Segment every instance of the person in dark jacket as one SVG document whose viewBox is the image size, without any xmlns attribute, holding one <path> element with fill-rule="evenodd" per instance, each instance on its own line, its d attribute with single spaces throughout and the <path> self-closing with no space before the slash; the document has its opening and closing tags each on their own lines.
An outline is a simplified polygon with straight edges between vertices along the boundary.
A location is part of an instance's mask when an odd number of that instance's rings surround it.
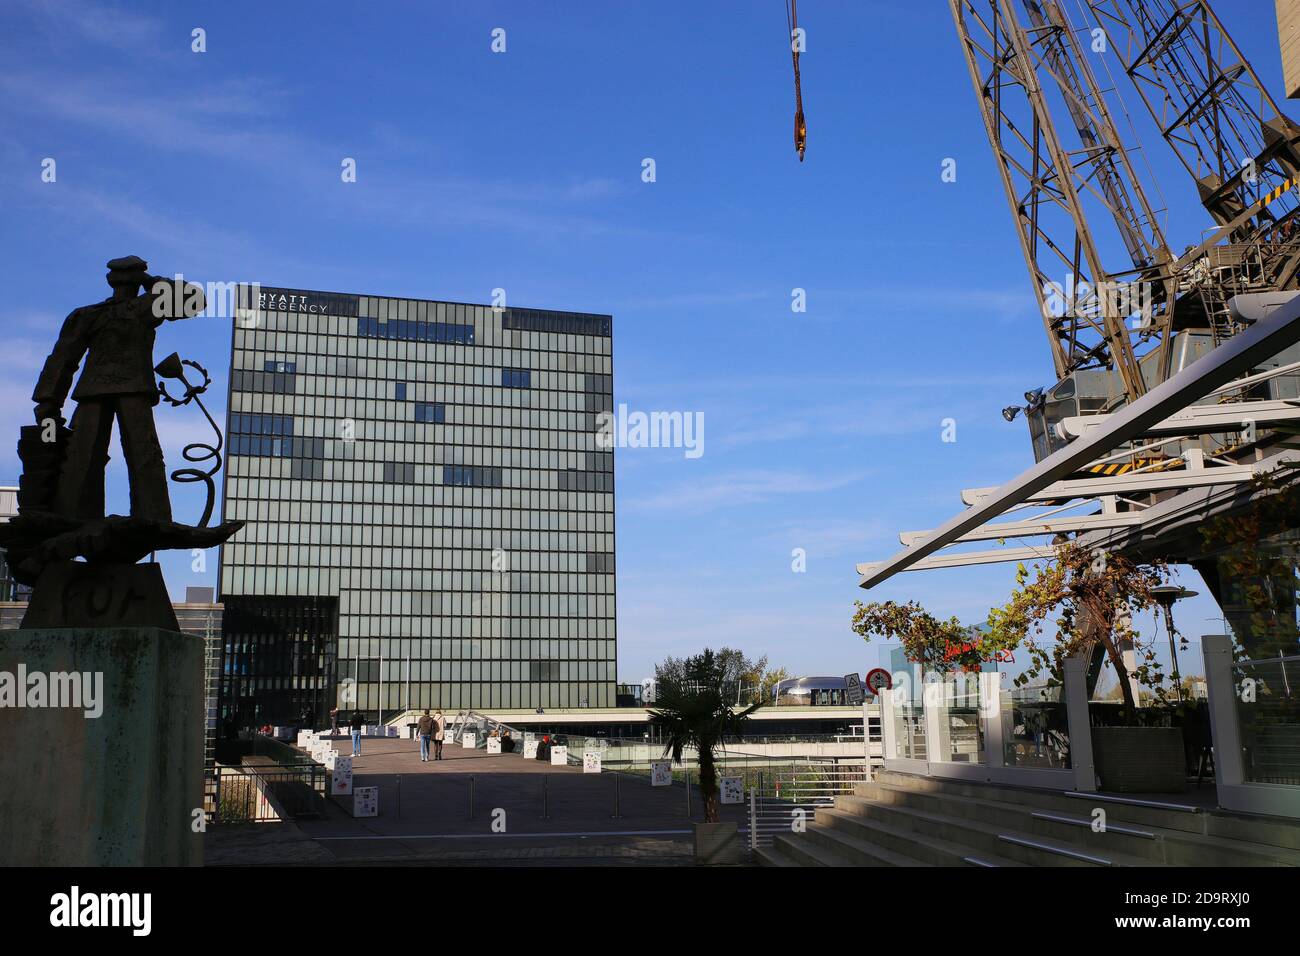
<svg viewBox="0 0 1300 956">
<path fill-rule="evenodd" d="M 435 721 L 427 708 L 418 722 L 417 731 L 420 741 L 420 758 L 422 762 L 428 762 L 430 754 L 430 745 L 435 725 Z"/>
<path fill-rule="evenodd" d="M 364 725 L 364 715 L 357 709 L 353 714 L 350 723 L 350 727 L 353 746 L 353 751 L 352 756 L 357 757 L 361 755 L 361 738 Z"/>
</svg>

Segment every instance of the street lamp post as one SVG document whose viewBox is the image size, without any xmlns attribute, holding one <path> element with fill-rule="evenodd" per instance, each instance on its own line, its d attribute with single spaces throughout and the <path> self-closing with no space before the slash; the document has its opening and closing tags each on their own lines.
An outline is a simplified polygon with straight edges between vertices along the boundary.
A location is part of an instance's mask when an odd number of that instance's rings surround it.
<svg viewBox="0 0 1300 956">
<path fill-rule="evenodd" d="M 1177 649 L 1175 639 L 1177 632 L 1173 623 L 1172 608 L 1175 601 L 1196 596 L 1197 592 L 1174 585 L 1161 585 L 1152 588 L 1152 595 L 1163 610 L 1165 618 L 1171 654 L 1172 674 L 1179 704 L 1183 703 L 1183 692 L 1178 665 Z"/>
</svg>

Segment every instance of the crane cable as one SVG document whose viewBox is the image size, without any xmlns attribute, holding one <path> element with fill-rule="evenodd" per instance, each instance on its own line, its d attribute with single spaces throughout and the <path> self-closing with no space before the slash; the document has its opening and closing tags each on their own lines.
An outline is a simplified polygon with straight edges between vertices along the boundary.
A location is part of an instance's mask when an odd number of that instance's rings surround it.
<svg viewBox="0 0 1300 956">
<path fill-rule="evenodd" d="M 801 163 L 804 159 L 806 144 L 806 126 L 802 104 L 799 64 L 799 43 L 795 37 L 798 30 L 797 15 L 797 0 L 786 0 L 787 23 L 793 64 L 796 105 L 794 124 L 794 133 L 795 147 Z"/>
</svg>

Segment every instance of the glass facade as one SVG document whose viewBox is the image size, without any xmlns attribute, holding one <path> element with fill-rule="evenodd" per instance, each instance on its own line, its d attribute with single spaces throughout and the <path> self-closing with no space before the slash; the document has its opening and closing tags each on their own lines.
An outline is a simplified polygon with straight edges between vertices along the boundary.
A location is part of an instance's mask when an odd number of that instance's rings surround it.
<svg viewBox="0 0 1300 956">
<path fill-rule="evenodd" d="M 612 320 L 605 316 L 264 288 L 252 308 L 240 310 L 234 321 L 224 515 L 249 523 L 222 551 L 220 588 L 229 624 L 266 598 L 337 599 L 337 628 L 314 627 L 313 643 L 323 631 L 336 630 L 335 647 L 319 653 L 330 665 L 328 702 L 374 714 L 411 708 L 478 709 L 615 706 L 615 612 L 613 452 L 597 447 L 596 415 L 612 409 Z M 240 670 L 273 681 L 251 642 L 241 643 Z M 276 651 L 281 669 L 297 657 Z M 260 696 L 256 682 L 240 693 Z"/>
</svg>

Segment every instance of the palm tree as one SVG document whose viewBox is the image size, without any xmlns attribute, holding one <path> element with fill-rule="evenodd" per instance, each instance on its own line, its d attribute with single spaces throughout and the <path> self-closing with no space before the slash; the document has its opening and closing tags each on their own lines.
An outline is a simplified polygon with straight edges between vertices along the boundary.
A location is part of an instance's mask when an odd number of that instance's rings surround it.
<svg viewBox="0 0 1300 956">
<path fill-rule="evenodd" d="M 730 703 L 726 664 L 712 650 L 706 649 L 702 654 L 679 661 L 670 661 L 669 666 L 658 669 L 657 709 L 649 711 L 651 725 L 659 730 L 665 745 L 664 754 L 680 765 L 684 748 L 692 747 L 697 751 L 699 764 L 699 784 L 704 803 L 706 823 L 719 823 L 718 800 L 719 787 L 714 754 L 726 737 L 740 734 L 749 716 L 760 704 L 756 703 L 741 711 L 734 710 Z"/>
</svg>

